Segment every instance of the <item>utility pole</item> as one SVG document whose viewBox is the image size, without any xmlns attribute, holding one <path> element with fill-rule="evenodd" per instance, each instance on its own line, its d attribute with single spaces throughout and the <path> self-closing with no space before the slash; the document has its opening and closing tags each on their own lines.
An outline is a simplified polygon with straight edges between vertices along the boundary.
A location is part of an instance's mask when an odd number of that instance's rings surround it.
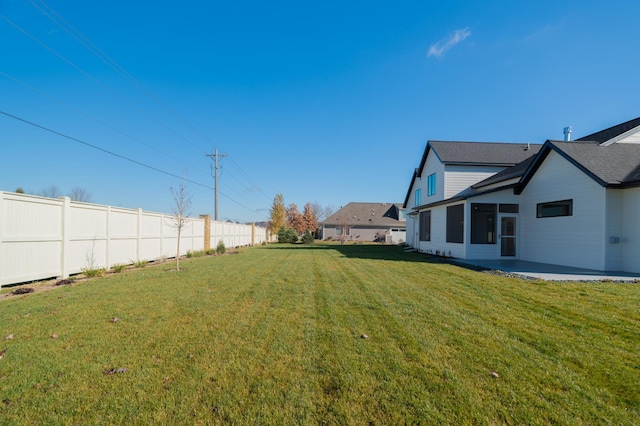
<svg viewBox="0 0 640 426">
<path fill-rule="evenodd" d="M 214 161 L 214 194 L 215 192 L 214 199 L 214 220 L 217 221 L 218 219 L 218 176 L 219 162 L 219 158 L 226 157 L 228 154 L 218 154 L 218 149 L 216 146 L 214 154 L 206 154 L 206 156 L 212 158 Z"/>
</svg>

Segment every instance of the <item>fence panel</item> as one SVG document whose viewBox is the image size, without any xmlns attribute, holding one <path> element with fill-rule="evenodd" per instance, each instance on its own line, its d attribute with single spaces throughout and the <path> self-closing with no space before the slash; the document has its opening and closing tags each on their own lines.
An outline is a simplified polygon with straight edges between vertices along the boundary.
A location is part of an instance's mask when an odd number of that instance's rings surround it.
<svg viewBox="0 0 640 426">
<path fill-rule="evenodd" d="M 152 261 L 157 259 L 175 257 L 177 245 L 177 229 L 171 215 L 85 203 L 72 202 L 67 198 L 55 199 L 0 191 L 0 286 L 17 283 L 56 277 L 65 277 L 80 272 L 84 267 L 109 268 L 115 264 L 128 264 L 138 260 Z M 210 221 L 210 244 L 213 249 L 222 240 L 227 248 L 263 243 L 267 237 L 266 229 L 249 225 Z M 203 218 L 189 218 L 182 231 L 180 252 L 183 256 L 189 251 L 204 250 L 205 227 L 209 217 Z"/>
</svg>

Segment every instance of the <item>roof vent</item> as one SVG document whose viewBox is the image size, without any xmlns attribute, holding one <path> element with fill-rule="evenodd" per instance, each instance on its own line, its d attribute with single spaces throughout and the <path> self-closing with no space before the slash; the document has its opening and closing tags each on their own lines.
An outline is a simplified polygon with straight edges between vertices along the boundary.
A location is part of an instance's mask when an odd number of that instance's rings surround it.
<svg viewBox="0 0 640 426">
<path fill-rule="evenodd" d="M 570 126 L 566 127 L 565 126 L 563 132 L 564 136 L 564 141 L 571 141 L 571 139 L 572 127 Z"/>
</svg>

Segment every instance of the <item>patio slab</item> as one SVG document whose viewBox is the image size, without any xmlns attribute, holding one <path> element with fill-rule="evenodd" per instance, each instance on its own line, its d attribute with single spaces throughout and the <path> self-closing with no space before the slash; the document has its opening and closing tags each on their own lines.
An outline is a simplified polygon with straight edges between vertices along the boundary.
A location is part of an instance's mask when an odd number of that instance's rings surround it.
<svg viewBox="0 0 640 426">
<path fill-rule="evenodd" d="M 456 262 L 467 264 L 492 270 L 497 270 L 510 273 L 528 278 L 540 279 L 550 281 L 620 281 L 629 282 L 640 281 L 640 274 L 627 272 L 607 271 L 603 271 L 563 266 L 518 260 L 483 260 L 473 259 L 461 260 L 457 259 Z"/>
</svg>

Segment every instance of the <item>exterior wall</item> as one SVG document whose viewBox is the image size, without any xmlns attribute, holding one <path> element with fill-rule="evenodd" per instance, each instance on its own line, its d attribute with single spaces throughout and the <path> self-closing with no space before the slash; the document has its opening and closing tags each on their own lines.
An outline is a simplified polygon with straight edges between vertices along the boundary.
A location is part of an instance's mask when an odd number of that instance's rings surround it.
<svg viewBox="0 0 640 426">
<path fill-rule="evenodd" d="M 446 205 L 434 207 L 430 209 L 424 209 L 431 211 L 431 237 L 430 241 L 419 241 L 419 246 L 418 250 L 421 252 L 463 259 L 466 258 L 466 244 L 467 238 L 465 234 L 465 242 L 461 244 L 457 243 L 450 243 L 446 242 Z M 465 205 L 465 229 L 467 226 L 466 219 L 467 209 Z M 450 204 L 455 205 L 460 203 Z"/>
<path fill-rule="evenodd" d="M 453 197 L 468 189 L 472 185 L 490 177 L 504 169 L 504 167 L 463 166 L 455 165 L 447 165 L 444 169 L 444 182 L 445 180 L 444 195 L 445 199 Z"/>
<path fill-rule="evenodd" d="M 520 197 L 514 194 L 513 188 L 472 198 L 467 200 L 465 210 L 465 233 L 466 259 L 502 259 L 500 251 L 501 247 L 500 239 L 496 237 L 496 244 L 471 244 L 471 203 L 512 204 L 520 204 Z M 519 214 L 510 214 L 507 215 L 516 217 L 516 254 L 515 259 L 519 258 L 519 251 L 521 240 L 519 231 L 521 227 Z M 500 235 L 500 218 L 502 214 L 497 211 L 496 224 L 496 232 Z M 509 257 L 510 260 L 515 257 Z"/>
<path fill-rule="evenodd" d="M 401 231 L 391 232 L 391 229 L 405 229 L 405 223 L 403 222 L 396 227 L 390 228 L 359 226 L 348 226 L 349 230 L 349 235 L 347 235 L 347 240 L 352 241 L 373 242 L 376 238 L 376 236 L 381 236 L 390 235 L 392 239 L 389 242 L 396 244 L 406 241 L 406 231 Z M 331 225 L 323 226 L 323 238 L 326 239 L 330 237 L 333 239 L 340 239 L 341 235 L 336 234 L 336 226 Z"/>
<path fill-rule="evenodd" d="M 117 263 L 129 264 L 137 260 L 151 260 L 176 256 L 177 232 L 170 215 L 84 203 L 72 202 L 67 198 L 53 199 L 22 194 L 0 192 L 0 286 L 10 284 L 54 277 L 67 277 L 71 274 L 79 273 L 84 268 L 109 268 Z M 265 228 L 257 228 L 253 235 L 251 225 L 231 224 L 213 221 L 211 234 L 212 248 L 222 239 L 228 248 L 265 242 L 267 237 Z M 204 219 L 189 218 L 181 236 L 181 255 L 204 248 Z"/>
<path fill-rule="evenodd" d="M 630 272 L 640 273 L 640 188 L 630 188 L 623 191 L 623 210 L 622 215 L 623 229 L 621 237 L 621 244 L 623 252 L 623 270 Z"/>
<path fill-rule="evenodd" d="M 606 208 L 606 190 L 552 150 L 522 192 L 520 199 L 520 259 L 530 261 L 601 270 L 605 270 Z M 573 215 L 565 217 L 536 218 L 536 203 L 559 201 L 573 198 Z"/>
</svg>

